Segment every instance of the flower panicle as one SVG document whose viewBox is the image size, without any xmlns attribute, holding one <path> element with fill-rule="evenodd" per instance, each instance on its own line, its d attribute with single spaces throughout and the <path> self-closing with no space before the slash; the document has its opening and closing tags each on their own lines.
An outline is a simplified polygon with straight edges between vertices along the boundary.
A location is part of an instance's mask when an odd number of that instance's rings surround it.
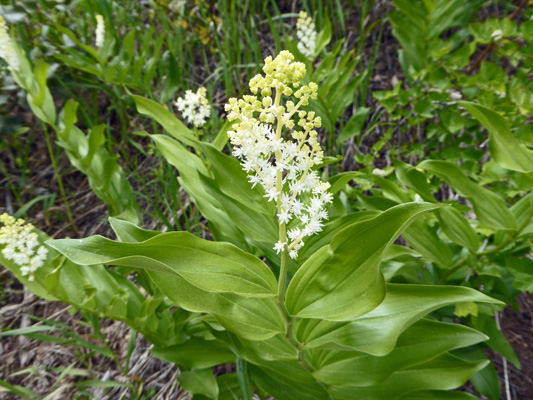
<svg viewBox="0 0 533 400">
<path fill-rule="evenodd" d="M 313 22 L 311 17 L 308 17 L 307 13 L 301 10 L 296 24 L 297 30 L 296 34 L 299 41 L 297 45 L 298 50 L 304 55 L 311 60 L 314 57 L 316 49 L 316 43 L 317 33 Z"/>
<path fill-rule="evenodd" d="M 204 125 L 211 112 L 209 102 L 206 96 L 207 91 L 205 87 L 200 87 L 195 94 L 191 90 L 187 90 L 184 97 L 176 99 L 175 105 L 189 124 L 194 124 L 194 126 L 199 127 Z"/>
<path fill-rule="evenodd" d="M 8 65 L 10 69 L 14 71 L 18 71 L 20 67 L 20 63 L 18 57 L 16 53 L 10 36 L 8 30 L 7 24 L 4 18 L 0 15 L 0 58 L 4 59 Z"/>
<path fill-rule="evenodd" d="M 1 252 L 4 257 L 18 265 L 23 276 L 27 276 L 30 281 L 34 281 L 34 274 L 37 269 L 43 266 L 48 254 L 48 250 L 44 246 L 40 245 L 37 234 L 33 231 L 35 227 L 31 224 L 27 223 L 22 219 L 17 219 L 6 213 L 0 215 L 0 223 L 4 225 L 0 229 L 0 244 L 5 246 Z"/>
<path fill-rule="evenodd" d="M 288 232 L 290 243 L 281 239 L 274 247 L 277 252 L 287 250 L 292 258 L 296 258 L 298 250 L 304 245 L 303 238 L 322 231 L 323 223 L 328 217 L 326 205 L 332 201 L 332 195 L 327 191 L 330 183 L 322 182 L 313 167 L 321 164 L 324 155 L 317 138 L 317 129 L 321 127 L 321 118 L 312 111 L 306 111 L 301 108 L 309 104 L 309 100 L 317 98 L 318 86 L 312 82 L 306 85 L 299 84 L 306 73 L 305 64 L 294 61 L 294 57 L 289 51 L 283 51 L 274 59 L 267 57 L 263 69 L 264 75 L 256 75 L 250 82 L 251 95 L 244 95 L 241 99 L 231 98 L 225 108 L 229 121 L 234 121 L 233 130 L 228 132 L 234 155 L 241 160 L 242 167 L 248 174 L 253 187 L 260 184 L 266 193 L 265 197 L 277 204 L 277 218 L 280 224 L 289 224 L 298 226 Z M 282 96 L 291 97 L 282 103 Z M 283 137 L 284 131 L 288 138 Z"/>
<path fill-rule="evenodd" d="M 95 44 L 97 48 L 101 48 L 104 44 L 105 38 L 105 23 L 104 19 L 102 15 L 98 14 L 96 17 L 97 24 L 95 34 Z"/>
</svg>

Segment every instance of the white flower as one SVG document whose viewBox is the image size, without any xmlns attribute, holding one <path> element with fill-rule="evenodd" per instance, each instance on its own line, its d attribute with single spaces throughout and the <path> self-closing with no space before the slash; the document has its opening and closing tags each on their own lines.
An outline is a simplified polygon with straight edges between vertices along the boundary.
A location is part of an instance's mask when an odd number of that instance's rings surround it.
<svg viewBox="0 0 533 400">
<path fill-rule="evenodd" d="M 372 171 L 372 174 L 378 176 L 382 177 L 386 176 L 386 172 L 383 170 L 378 168 L 374 168 Z"/>
<path fill-rule="evenodd" d="M 295 258 L 304 237 L 320 231 L 324 221 L 328 216 L 325 206 L 332 201 L 332 195 L 328 191 L 330 184 L 322 181 L 312 167 L 322 164 L 323 153 L 318 142 L 316 128 L 321 128 L 321 119 L 312 111 L 306 112 L 300 108 L 309 104 L 309 99 L 316 99 L 318 87 L 314 82 L 300 87 L 300 81 L 305 75 L 305 65 L 294 61 L 294 56 L 287 51 L 283 51 L 274 59 L 267 57 L 263 70 L 266 76 L 257 75 L 250 82 L 250 88 L 253 95 L 244 95 L 241 99 L 231 98 L 225 108 L 230 121 L 239 120 L 228 133 L 233 149 L 233 154 L 240 159 L 244 170 L 250 174 L 249 181 L 255 186 L 258 182 L 264 189 L 267 200 L 276 202 L 278 220 L 280 224 L 287 224 L 295 218 L 299 221 L 287 234 L 292 242 L 288 245 L 288 249 Z M 283 107 L 282 96 L 297 98 L 297 104 L 288 99 Z"/>
<path fill-rule="evenodd" d="M 317 33 L 315 29 L 315 25 L 313 22 L 311 17 L 308 17 L 306 12 L 302 11 L 299 14 L 299 18 L 296 25 L 297 29 L 297 33 L 296 34 L 299 41 L 297 47 L 300 52 L 308 58 L 311 59 L 315 56 L 316 46 L 316 41 Z"/>
<path fill-rule="evenodd" d="M 495 41 L 499 41 L 503 38 L 503 34 L 502 30 L 498 29 L 491 34 L 491 38 Z"/>
<path fill-rule="evenodd" d="M 5 19 L 0 15 L 0 58 L 4 59 L 10 68 L 15 71 L 19 71 L 20 64 L 19 60 L 15 51 L 10 37 Z"/>
<path fill-rule="evenodd" d="M 1 252 L 4 257 L 18 265 L 23 276 L 27 276 L 30 281 L 34 280 L 34 272 L 43 265 L 49 251 L 44 246 L 40 246 L 37 234 L 33 230 L 34 228 L 32 224 L 26 224 L 24 220 L 17 219 L 5 213 L 0 216 L 0 222 L 4 225 L 0 229 L 0 245 L 5 245 Z"/>
<path fill-rule="evenodd" d="M 177 108 L 182 114 L 189 124 L 193 124 L 197 127 L 204 125 L 206 120 L 210 115 L 210 111 L 211 111 L 209 103 L 206 97 L 206 89 L 202 87 L 195 93 L 189 90 L 186 91 L 184 98 L 178 98 L 175 104 Z"/>
<path fill-rule="evenodd" d="M 104 19 L 102 15 L 96 15 L 97 26 L 96 29 L 95 34 L 96 38 L 95 39 L 95 43 L 97 48 L 101 48 L 104 44 L 105 36 L 105 23 Z"/>
<path fill-rule="evenodd" d="M 282 243 L 281 241 L 278 241 L 274 246 L 273 250 L 274 248 L 279 255 L 279 252 L 284 250 L 284 249 L 287 244 L 286 242 Z"/>
<path fill-rule="evenodd" d="M 450 94 L 450 98 L 457 101 L 462 99 L 462 94 L 458 91 L 453 90 L 448 94 Z"/>
</svg>

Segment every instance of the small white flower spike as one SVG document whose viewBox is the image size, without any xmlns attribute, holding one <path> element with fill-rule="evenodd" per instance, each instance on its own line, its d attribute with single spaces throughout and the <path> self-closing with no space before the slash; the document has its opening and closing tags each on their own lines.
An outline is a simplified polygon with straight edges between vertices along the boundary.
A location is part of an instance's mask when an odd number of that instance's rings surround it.
<svg viewBox="0 0 533 400">
<path fill-rule="evenodd" d="M 104 44 L 105 36 L 105 23 L 104 19 L 102 15 L 96 15 L 97 26 L 96 29 L 95 34 L 96 38 L 95 39 L 95 43 L 97 48 L 101 48 Z"/>
<path fill-rule="evenodd" d="M 491 38 L 495 41 L 499 41 L 503 38 L 503 34 L 502 30 L 498 29 L 491 34 Z"/>
<path fill-rule="evenodd" d="M 327 191 L 331 184 L 320 181 L 318 174 L 311 168 L 322 163 L 323 153 L 317 140 L 317 128 L 321 128 L 321 119 L 312 111 L 306 112 L 300 108 L 309 104 L 309 99 L 316 99 L 318 87 L 314 82 L 300 87 L 300 81 L 306 74 L 304 63 L 294 62 L 294 57 L 289 51 L 283 51 L 274 59 L 267 57 L 263 69 L 265 75 L 256 75 L 249 84 L 252 95 L 244 95 L 241 99 L 231 98 L 225 108 L 230 121 L 239 120 L 228 134 L 233 147 L 233 154 L 240 159 L 244 170 L 249 174 L 252 187 L 259 183 L 264 189 L 268 200 L 276 202 L 278 220 L 281 226 L 291 223 L 296 218 L 299 222 L 287 234 L 291 242 L 287 247 L 292 258 L 297 258 L 297 252 L 303 245 L 302 238 L 320 232 L 323 226 L 322 221 L 329 218 L 325 206 L 332 201 L 332 195 Z M 279 252 L 283 250 L 282 244 L 286 239 L 282 236 L 273 249 Z M 282 105 L 281 96 L 292 96 L 297 100 L 297 104 L 288 99 Z M 285 131 L 290 138 L 286 139 L 281 134 Z"/>
<path fill-rule="evenodd" d="M 195 93 L 189 90 L 186 91 L 184 98 L 178 98 L 175 104 L 177 108 L 182 114 L 183 118 L 185 118 L 189 124 L 193 124 L 197 127 L 204 125 L 206 120 L 210 115 L 210 108 L 209 103 L 206 97 L 206 89 L 202 87 Z"/>
<path fill-rule="evenodd" d="M 302 11 L 299 14 L 299 18 L 296 25 L 297 29 L 297 33 L 296 34 L 299 41 L 297 47 L 299 51 L 309 59 L 311 59 L 314 57 L 316 49 L 316 41 L 317 33 L 315 29 L 315 25 L 313 22 L 311 17 L 308 17 L 306 12 Z"/>
<path fill-rule="evenodd" d="M 27 276 L 30 281 L 34 280 L 34 272 L 43 265 L 48 253 L 47 249 L 39 244 L 37 233 L 33 232 L 34 226 L 31 224 L 26 224 L 23 219 L 17 219 L 5 213 L 0 216 L 0 221 L 4 226 L 0 228 L 0 245 L 6 245 L 2 250 L 2 254 L 6 259 L 11 260 L 19 266 L 23 276 Z"/>
<path fill-rule="evenodd" d="M 4 59 L 8 65 L 11 70 L 18 71 L 20 66 L 20 63 L 12 43 L 11 38 L 8 32 L 8 28 L 5 19 L 0 15 L 0 58 Z"/>
</svg>

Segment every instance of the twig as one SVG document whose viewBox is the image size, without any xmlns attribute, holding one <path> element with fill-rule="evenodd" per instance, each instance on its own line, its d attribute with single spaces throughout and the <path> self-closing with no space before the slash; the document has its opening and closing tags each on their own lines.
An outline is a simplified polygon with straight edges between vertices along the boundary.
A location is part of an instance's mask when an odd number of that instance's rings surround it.
<svg viewBox="0 0 533 400">
<path fill-rule="evenodd" d="M 467 75 L 470 75 L 473 71 L 477 69 L 486 55 L 494 48 L 495 44 L 493 40 L 484 50 L 476 60 L 472 66 L 467 70 Z M 522 0 L 521 4 L 518 7 L 511 15 L 509 18 L 511 21 L 515 19 L 518 15 L 522 8 L 523 9 L 527 4 L 528 0 Z"/>
</svg>

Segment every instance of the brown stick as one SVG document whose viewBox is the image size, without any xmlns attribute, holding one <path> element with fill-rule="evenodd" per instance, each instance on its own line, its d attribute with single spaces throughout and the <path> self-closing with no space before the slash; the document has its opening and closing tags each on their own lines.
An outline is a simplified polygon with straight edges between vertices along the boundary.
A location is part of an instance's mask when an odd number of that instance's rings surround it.
<svg viewBox="0 0 533 400">
<path fill-rule="evenodd" d="M 485 56 L 494 48 L 495 44 L 494 42 L 491 42 L 484 50 L 476 60 L 472 66 L 468 69 L 467 74 L 468 75 L 470 75 L 474 70 L 478 68 Z M 518 7 L 511 15 L 509 18 L 510 20 L 514 20 L 518 15 L 521 10 L 527 5 L 528 0 L 522 0 L 521 4 Z"/>
</svg>

